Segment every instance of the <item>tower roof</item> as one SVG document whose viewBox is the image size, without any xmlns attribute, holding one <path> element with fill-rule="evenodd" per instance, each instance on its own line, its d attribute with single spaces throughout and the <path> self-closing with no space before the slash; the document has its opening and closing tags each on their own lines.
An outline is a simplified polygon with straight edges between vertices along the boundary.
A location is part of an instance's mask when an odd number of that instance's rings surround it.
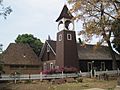
<svg viewBox="0 0 120 90">
<path fill-rule="evenodd" d="M 64 18 L 71 19 L 73 18 L 73 16 L 70 12 L 67 6 L 68 5 L 64 5 L 64 6 L 61 12 L 59 17 L 58 17 L 56 21 L 57 23 L 60 19 Z"/>
</svg>

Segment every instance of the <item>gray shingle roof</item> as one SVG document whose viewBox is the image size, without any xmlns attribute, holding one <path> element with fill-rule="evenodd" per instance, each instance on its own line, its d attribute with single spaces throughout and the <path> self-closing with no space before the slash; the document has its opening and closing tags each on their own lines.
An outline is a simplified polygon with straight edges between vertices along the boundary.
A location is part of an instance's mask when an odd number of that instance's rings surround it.
<svg viewBox="0 0 120 90">
<path fill-rule="evenodd" d="M 95 51 L 94 48 L 95 45 L 86 44 L 85 46 L 81 46 L 78 42 L 77 46 L 78 54 L 79 59 L 82 60 L 93 60 L 91 59 L 98 60 L 112 60 L 112 58 L 110 54 L 109 49 L 107 46 L 102 46 L 98 47 Z M 48 42 L 55 52 L 56 54 L 56 41 L 50 41 Z M 116 52 L 116 56 L 117 60 L 120 60 L 120 54 L 119 56 Z"/>
<path fill-rule="evenodd" d="M 95 45 L 90 45 L 82 46 L 81 47 L 79 43 L 77 47 L 78 49 L 78 55 L 79 59 L 90 60 L 94 59 L 101 60 L 112 60 L 109 50 L 110 49 L 106 46 L 102 46 L 98 47 L 95 51 L 94 48 Z M 117 54 L 116 53 L 116 58 L 120 60 L 120 56 Z"/>
</svg>

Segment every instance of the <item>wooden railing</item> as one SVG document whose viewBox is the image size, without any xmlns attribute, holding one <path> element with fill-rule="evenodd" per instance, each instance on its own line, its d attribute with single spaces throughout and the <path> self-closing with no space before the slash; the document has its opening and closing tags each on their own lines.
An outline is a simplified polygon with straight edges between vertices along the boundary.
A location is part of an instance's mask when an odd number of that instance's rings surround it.
<svg viewBox="0 0 120 90">
<path fill-rule="evenodd" d="M 0 81 L 5 81 L 8 80 L 6 81 L 12 80 L 16 80 L 14 81 L 19 80 L 38 80 L 36 79 L 40 80 L 51 79 L 56 79 L 69 77 L 74 78 L 82 76 L 86 76 L 84 77 L 89 76 L 91 76 L 92 72 L 80 72 L 78 73 L 70 73 L 64 74 L 66 73 L 54 74 L 41 74 L 43 73 L 37 74 L 25 74 L 21 75 L 21 74 L 8 75 L 2 74 L 0 77 Z M 95 74 L 96 75 L 104 74 L 105 73 L 109 75 L 112 74 L 118 74 L 119 76 L 120 72 L 119 70 L 115 70 L 107 71 L 109 70 L 105 71 L 96 71 Z"/>
<path fill-rule="evenodd" d="M 79 72 L 78 74 L 74 73 L 66 74 L 60 73 L 62 74 L 44 74 L 40 73 L 42 74 L 31 74 L 17 75 L 19 74 L 13 75 L 1 75 L 0 81 L 11 80 L 30 80 L 28 79 L 32 80 L 39 79 L 39 80 L 48 79 L 57 79 L 62 78 L 71 77 L 76 78 L 74 77 L 79 77 Z"/>
</svg>

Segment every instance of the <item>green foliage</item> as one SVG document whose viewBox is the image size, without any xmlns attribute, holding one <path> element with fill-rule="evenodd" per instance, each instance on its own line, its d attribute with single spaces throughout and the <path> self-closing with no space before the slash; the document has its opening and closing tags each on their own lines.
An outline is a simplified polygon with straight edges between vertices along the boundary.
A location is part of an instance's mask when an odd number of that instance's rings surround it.
<svg viewBox="0 0 120 90">
<path fill-rule="evenodd" d="M 119 6 L 120 1 L 118 0 L 113 0 L 107 1 L 109 0 L 67 0 L 70 5 L 72 5 L 72 7 L 71 12 L 74 13 L 76 21 L 81 20 L 84 22 L 83 26 L 83 30 L 79 32 L 81 33 L 82 31 L 82 35 L 86 36 L 85 37 L 85 41 L 90 41 L 94 35 L 98 37 L 100 37 L 101 41 L 100 39 L 101 44 L 102 42 L 110 40 L 110 35 L 107 33 L 111 33 L 111 25 L 113 20 L 116 20 L 116 17 L 120 22 L 120 9 L 119 11 L 120 5 Z M 104 38 L 101 38 L 102 37 Z"/>
<path fill-rule="evenodd" d="M 39 39 L 35 37 L 31 34 L 21 34 L 23 35 L 18 35 L 18 36 L 15 41 L 17 43 L 26 43 L 30 45 L 30 46 L 37 55 L 39 55 L 43 44 L 40 39 Z"/>
<path fill-rule="evenodd" d="M 75 18 L 78 22 L 78 20 L 82 20 L 84 22 L 83 26 L 83 30 L 81 32 L 80 30 L 80 35 L 84 36 L 84 41 L 89 42 L 92 40 L 94 36 L 98 37 L 99 39 L 98 43 L 96 44 L 98 45 L 103 43 L 104 41 L 107 42 L 113 61 L 112 65 L 113 69 L 117 69 L 117 66 L 115 54 L 112 48 L 110 40 L 112 31 L 111 26 L 112 28 L 112 21 L 116 20 L 116 18 L 119 22 L 120 20 L 120 1 L 118 0 L 67 0 L 70 5 L 71 3 L 72 7 L 71 12 L 75 14 Z"/>
<path fill-rule="evenodd" d="M 26 80 L 26 82 L 24 83 L 28 84 L 32 83 L 32 80 Z"/>
<path fill-rule="evenodd" d="M 78 81 L 76 82 L 81 82 L 82 83 L 83 82 L 83 78 L 81 77 L 80 77 L 76 79 Z"/>
</svg>

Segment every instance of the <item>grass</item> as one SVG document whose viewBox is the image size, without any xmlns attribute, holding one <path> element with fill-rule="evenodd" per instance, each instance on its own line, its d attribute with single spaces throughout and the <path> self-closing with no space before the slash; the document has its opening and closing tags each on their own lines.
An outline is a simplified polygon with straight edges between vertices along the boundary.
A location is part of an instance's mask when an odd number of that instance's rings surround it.
<svg viewBox="0 0 120 90">
<path fill-rule="evenodd" d="M 115 80 L 106 81 L 102 80 L 98 80 L 89 78 L 83 78 L 83 82 L 81 83 L 76 83 L 78 82 L 74 83 L 76 82 L 72 83 L 58 84 L 53 84 L 46 82 L 34 81 L 33 83 L 33 81 L 30 83 L 20 83 L 16 84 L 10 83 L 6 86 L 8 87 L 3 87 L 7 89 L 5 90 L 82 90 L 90 88 L 102 88 L 108 90 L 114 90 L 115 86 L 117 85 L 117 81 Z M 0 89 L 0 90 L 4 90 L 5 89 Z"/>
</svg>

